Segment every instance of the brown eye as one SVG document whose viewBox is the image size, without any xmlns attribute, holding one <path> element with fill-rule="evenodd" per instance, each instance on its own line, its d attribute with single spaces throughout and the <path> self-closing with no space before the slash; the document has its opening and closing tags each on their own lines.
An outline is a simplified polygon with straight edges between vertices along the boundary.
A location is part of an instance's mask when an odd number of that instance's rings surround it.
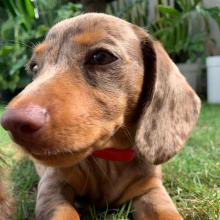
<svg viewBox="0 0 220 220">
<path fill-rule="evenodd" d="M 117 61 L 117 57 L 116 57 L 112 54 L 108 52 L 104 51 L 100 51 L 93 53 L 89 58 L 87 62 L 87 64 L 98 65 L 104 65 L 109 64 L 115 61 L 116 59 Z"/>
<path fill-rule="evenodd" d="M 39 67 L 37 63 L 34 62 L 30 64 L 30 69 L 31 73 L 36 74 L 37 74 L 38 70 L 39 72 Z"/>
</svg>

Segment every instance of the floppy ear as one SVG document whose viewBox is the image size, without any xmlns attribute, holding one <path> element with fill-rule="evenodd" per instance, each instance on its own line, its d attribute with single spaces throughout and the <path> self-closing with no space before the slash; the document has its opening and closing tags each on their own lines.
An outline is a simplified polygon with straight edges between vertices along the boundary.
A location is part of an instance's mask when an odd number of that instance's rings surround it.
<svg viewBox="0 0 220 220">
<path fill-rule="evenodd" d="M 158 42 L 154 41 L 141 29 L 137 27 L 132 27 L 139 38 L 141 43 L 144 68 L 144 80 L 141 97 L 140 98 L 142 103 L 142 112 L 139 120 L 135 139 L 137 148 L 137 152 L 147 163 L 159 164 L 166 161 L 177 153 L 181 149 L 194 126 L 198 117 L 200 109 L 200 100 L 196 94 L 189 85 L 176 66 L 162 47 Z"/>
</svg>

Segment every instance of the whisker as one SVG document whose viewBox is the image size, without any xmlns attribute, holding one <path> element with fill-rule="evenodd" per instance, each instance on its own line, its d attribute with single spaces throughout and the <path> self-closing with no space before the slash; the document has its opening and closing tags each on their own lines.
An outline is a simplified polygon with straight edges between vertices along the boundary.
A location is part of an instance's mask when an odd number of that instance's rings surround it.
<svg viewBox="0 0 220 220">
<path fill-rule="evenodd" d="M 131 145 L 134 146 L 135 146 L 135 143 L 132 139 L 132 137 L 128 129 L 124 124 L 121 128 L 122 128 L 122 130 L 128 139 Z"/>
<path fill-rule="evenodd" d="M 33 42 L 29 42 L 33 45 L 28 44 L 27 42 L 14 40 L 0 40 L 0 46 L 3 45 L 7 44 L 8 45 L 16 45 L 16 44 L 24 46 L 31 49 L 37 44 Z"/>
<path fill-rule="evenodd" d="M 108 180 L 109 180 L 109 176 L 107 175 L 102 167 L 103 166 L 100 166 L 96 158 L 95 157 L 91 157 L 97 167 L 102 173 L 106 178 Z"/>
</svg>

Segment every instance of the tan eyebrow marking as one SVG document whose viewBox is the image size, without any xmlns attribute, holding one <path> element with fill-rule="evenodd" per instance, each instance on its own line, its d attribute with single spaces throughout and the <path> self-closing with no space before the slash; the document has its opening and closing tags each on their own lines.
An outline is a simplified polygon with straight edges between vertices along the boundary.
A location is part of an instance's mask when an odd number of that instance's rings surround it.
<svg viewBox="0 0 220 220">
<path fill-rule="evenodd" d="M 33 52 L 37 54 L 41 54 L 46 50 L 47 46 L 47 44 L 43 43 L 42 43 L 38 45 L 33 49 Z"/>
<path fill-rule="evenodd" d="M 99 41 L 104 37 L 104 32 L 102 31 L 98 31 L 100 32 L 85 32 L 73 37 L 73 42 L 78 44 L 85 45 L 91 45 Z"/>
</svg>

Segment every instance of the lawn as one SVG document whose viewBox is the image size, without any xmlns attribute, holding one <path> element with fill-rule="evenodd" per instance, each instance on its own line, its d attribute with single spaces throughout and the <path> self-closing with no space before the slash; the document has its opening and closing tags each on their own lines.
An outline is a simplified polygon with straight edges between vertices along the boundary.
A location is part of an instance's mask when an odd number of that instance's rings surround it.
<svg viewBox="0 0 220 220">
<path fill-rule="evenodd" d="M 164 183 L 173 200 L 177 205 L 185 220 L 220 220 L 220 106 L 203 104 L 201 115 L 196 127 L 182 152 L 163 166 L 164 174 Z M 11 180 L 11 190 L 17 202 L 17 220 L 28 220 L 32 219 L 36 189 L 38 179 L 34 171 L 32 163 L 22 156 L 22 153 L 17 151 L 10 141 L 6 133 L 0 127 L 0 149 L 4 152 L 7 165 L 3 165 L 11 172 L 8 172 Z M 87 215 L 82 218 L 92 220 L 99 219 L 124 220 L 128 219 L 129 211 L 132 211 L 129 203 L 114 212 L 97 212 L 92 206 L 88 211 Z M 4 108 L 0 107 L 0 115 Z"/>
</svg>

